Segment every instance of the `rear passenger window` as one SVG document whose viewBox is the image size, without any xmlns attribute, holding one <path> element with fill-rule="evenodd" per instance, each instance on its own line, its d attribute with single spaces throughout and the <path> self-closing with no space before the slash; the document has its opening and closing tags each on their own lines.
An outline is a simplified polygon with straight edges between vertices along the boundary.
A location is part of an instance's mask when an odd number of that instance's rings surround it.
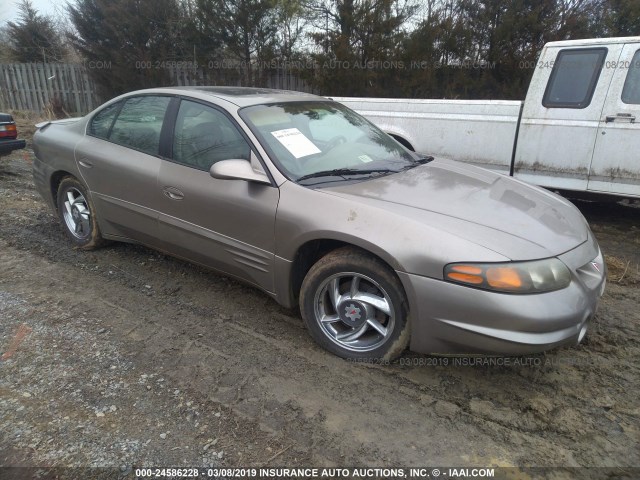
<svg viewBox="0 0 640 480">
<path fill-rule="evenodd" d="M 118 112 L 122 103 L 123 102 L 117 102 L 115 103 L 104 108 L 104 109 L 94 116 L 90 123 L 89 130 L 89 134 L 101 138 L 105 139 L 108 137 L 109 131 Z"/>
<path fill-rule="evenodd" d="M 634 55 L 628 71 L 622 93 L 622 101 L 627 104 L 640 104 L 640 49 Z"/>
<path fill-rule="evenodd" d="M 170 101 L 170 97 L 154 96 L 143 96 L 128 99 L 124 104 L 112 128 L 109 138 L 113 142 L 153 155 L 159 155 L 160 135 L 165 114 Z"/>
<path fill-rule="evenodd" d="M 543 99 L 543 106 L 549 108 L 574 108 L 579 109 L 586 108 L 590 103 L 602 69 L 607 52 L 607 48 L 593 48 L 589 49 L 577 49 L 563 50 L 558 53 Z"/>
<path fill-rule="evenodd" d="M 250 146 L 237 128 L 228 117 L 217 109 L 195 102 L 182 100 L 176 121 L 173 145 L 173 160 L 192 167 L 208 171 L 213 164 L 221 160 L 234 159 L 250 160 Z"/>
</svg>

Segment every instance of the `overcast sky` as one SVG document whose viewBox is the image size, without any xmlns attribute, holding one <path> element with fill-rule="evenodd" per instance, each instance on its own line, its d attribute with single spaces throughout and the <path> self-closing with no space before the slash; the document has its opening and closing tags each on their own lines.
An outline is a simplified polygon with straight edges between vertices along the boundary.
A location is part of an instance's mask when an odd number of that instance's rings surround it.
<svg viewBox="0 0 640 480">
<path fill-rule="evenodd" d="M 4 25 L 8 21 L 16 21 L 18 14 L 18 6 L 20 2 L 19 0 L 0 0 L 0 26 Z M 49 15 L 55 14 L 57 10 L 62 11 L 69 0 L 32 0 L 33 6 L 41 13 Z"/>
</svg>

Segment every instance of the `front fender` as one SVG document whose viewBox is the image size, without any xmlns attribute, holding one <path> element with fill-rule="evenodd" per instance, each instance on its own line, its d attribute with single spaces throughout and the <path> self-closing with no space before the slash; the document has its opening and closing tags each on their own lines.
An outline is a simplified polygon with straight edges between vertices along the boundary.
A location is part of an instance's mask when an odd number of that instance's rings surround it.
<svg viewBox="0 0 640 480">
<path fill-rule="evenodd" d="M 388 264 L 394 271 L 442 279 L 444 265 L 451 262 L 472 259 L 476 261 L 499 262 L 509 259 L 493 251 L 440 229 L 422 219 L 408 216 L 408 209 L 397 211 L 382 208 L 334 195 L 321 189 L 306 188 L 287 181 L 280 189 L 280 200 L 276 217 L 275 239 L 276 249 L 276 290 L 280 299 L 287 297 L 291 289 L 291 270 L 298 251 L 309 241 L 332 240 L 356 246 L 375 255 Z M 460 258 L 463 252 L 466 258 Z"/>
</svg>

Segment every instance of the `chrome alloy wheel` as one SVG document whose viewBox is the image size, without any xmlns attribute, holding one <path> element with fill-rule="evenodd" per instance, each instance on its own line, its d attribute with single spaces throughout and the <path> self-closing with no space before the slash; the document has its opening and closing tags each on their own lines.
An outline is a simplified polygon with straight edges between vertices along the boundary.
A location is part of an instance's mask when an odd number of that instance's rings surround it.
<svg viewBox="0 0 640 480">
<path fill-rule="evenodd" d="M 70 232 L 78 239 L 86 239 L 91 233 L 91 214 L 88 203 L 84 196 L 78 189 L 71 187 L 66 192 L 66 198 L 63 204 L 64 208 L 63 215 L 66 225 Z"/>
<path fill-rule="evenodd" d="M 339 346 L 352 351 L 365 352 L 373 350 L 381 346 L 392 334 L 395 324 L 395 309 L 390 297 L 376 281 L 362 274 L 350 272 L 346 272 L 333 275 L 322 282 L 316 293 L 314 301 L 316 320 L 327 337 Z"/>
</svg>

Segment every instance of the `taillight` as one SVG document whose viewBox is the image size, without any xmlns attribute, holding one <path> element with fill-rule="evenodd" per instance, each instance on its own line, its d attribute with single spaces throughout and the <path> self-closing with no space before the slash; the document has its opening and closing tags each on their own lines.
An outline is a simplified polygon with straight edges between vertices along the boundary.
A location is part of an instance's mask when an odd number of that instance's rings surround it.
<svg viewBox="0 0 640 480">
<path fill-rule="evenodd" d="M 13 139 L 17 138 L 17 129 L 15 124 L 7 124 L 3 125 L 0 125 L 0 138 L 9 138 Z"/>
</svg>

